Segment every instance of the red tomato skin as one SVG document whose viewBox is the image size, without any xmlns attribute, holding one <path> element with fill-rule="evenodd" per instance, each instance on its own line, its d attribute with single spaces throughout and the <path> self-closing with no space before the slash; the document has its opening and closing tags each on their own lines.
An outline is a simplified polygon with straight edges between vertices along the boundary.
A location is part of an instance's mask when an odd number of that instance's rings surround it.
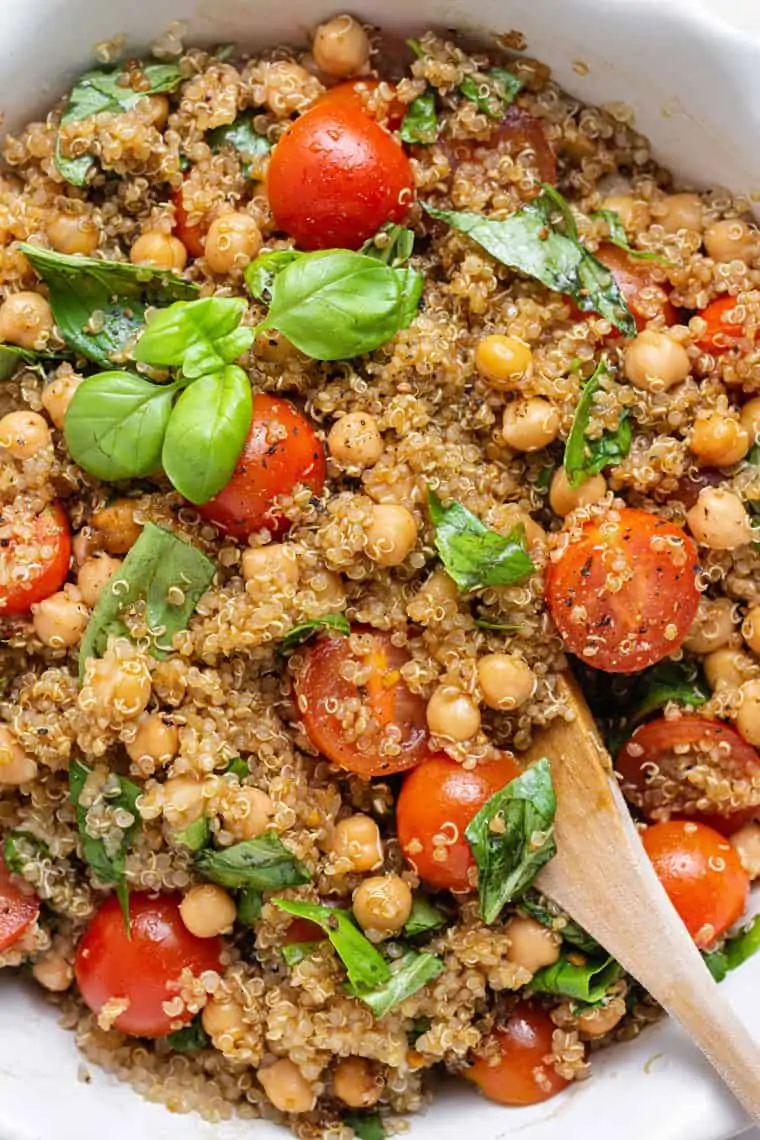
<svg viewBox="0 0 760 1140">
<path fill-rule="evenodd" d="M 188 213 L 184 205 L 184 197 L 182 187 L 172 193 L 172 199 L 174 206 L 175 221 L 173 229 L 174 234 L 182 241 L 190 257 L 197 258 L 203 256 L 205 249 L 205 241 L 206 231 L 204 226 L 198 223 L 190 225 L 188 219 Z"/>
<path fill-rule="evenodd" d="M 43 544 L 48 552 L 41 562 L 41 571 L 29 579 L 24 586 L 11 586 L 7 588 L 0 584 L 0 616 L 12 616 L 28 612 L 33 604 L 43 600 L 58 590 L 65 580 L 68 572 L 71 554 L 71 531 L 66 510 L 57 502 L 43 510 L 36 520 L 35 544 Z M 13 571 L 14 549 L 17 545 L 11 537 L 9 545 L 0 551 L 0 570 L 3 582 L 8 582 Z"/>
<path fill-rule="evenodd" d="M 348 104 L 361 110 L 372 117 L 376 117 L 368 105 L 368 101 L 380 85 L 380 81 L 372 78 L 359 78 L 343 82 L 331 88 L 319 98 L 318 103 L 320 107 L 327 105 L 343 105 Z M 399 127 L 408 107 L 394 99 L 387 107 L 385 115 L 389 129 L 394 130 Z"/>
<path fill-rule="evenodd" d="M 610 243 L 603 243 L 596 252 L 594 256 L 609 269 L 634 317 L 639 331 L 643 330 L 648 325 L 648 318 L 637 305 L 638 294 L 644 289 L 655 287 L 661 291 L 662 295 L 661 309 L 665 325 L 670 326 L 677 322 L 677 312 L 668 298 L 670 286 L 655 277 L 650 263 L 635 260 L 627 255 L 625 251 Z"/>
<path fill-rule="evenodd" d="M 557 169 L 556 158 L 539 119 L 521 107 L 512 104 L 507 110 L 501 121 L 495 126 L 489 137 L 483 140 L 467 139 L 452 139 L 445 136 L 438 140 L 438 145 L 446 155 L 454 172 L 463 164 L 485 160 L 490 152 L 496 150 L 501 151 L 515 159 L 520 158 L 525 165 L 535 170 L 537 177 L 536 193 L 540 192 L 539 181 L 554 185 L 557 181 Z"/>
<path fill-rule="evenodd" d="M 467 770 L 443 754 L 435 754 L 417 767 L 405 777 L 396 805 L 397 833 L 404 856 L 428 886 L 462 892 L 474 889 L 476 865 L 464 835 L 465 829 L 489 798 L 520 774 L 520 769 L 511 757 L 505 755 L 501 761 L 479 765 L 475 770 Z M 454 840 L 442 848 L 434 844 L 433 840 L 438 834 Z M 447 851 L 443 862 L 434 858 L 435 849 Z"/>
<path fill-rule="evenodd" d="M 129 905 L 131 936 L 128 940 L 121 907 L 115 895 L 110 896 L 99 909 L 78 944 L 75 965 L 77 984 L 84 1001 L 95 1014 L 112 998 L 127 998 L 130 1006 L 114 1021 L 114 1027 L 125 1034 L 154 1038 L 164 1036 L 172 1031 L 172 1022 L 189 1022 L 194 1015 L 189 1010 L 172 1019 L 163 1011 L 162 1004 L 175 996 L 168 984 L 178 978 L 184 968 L 189 968 L 195 976 L 220 969 L 221 938 L 199 939 L 184 927 L 179 911 L 181 896 L 175 894 L 157 895 L 135 892 L 130 895 Z"/>
<path fill-rule="evenodd" d="M 605 672 L 637 672 L 673 653 L 685 638 L 696 614 L 700 595 L 696 585 L 697 551 L 694 542 L 681 528 L 641 509 L 623 508 L 599 520 L 588 520 L 579 537 L 570 542 L 557 560 L 550 562 L 545 581 L 546 603 L 568 649 L 590 665 Z M 624 565 L 625 582 L 614 592 L 607 587 L 612 557 L 619 578 L 618 562 Z M 679 540 L 677 549 L 662 543 L 662 539 Z M 678 549 L 677 559 L 671 550 Z"/>
<path fill-rule="evenodd" d="M 413 175 L 408 158 L 399 143 L 360 107 L 349 100 L 328 100 L 315 105 L 289 126 L 272 152 L 267 181 L 269 200 L 277 228 L 291 236 L 301 249 L 310 250 L 335 248 L 356 249 L 386 222 L 400 223 L 404 221 L 414 197 Z"/>
<path fill-rule="evenodd" d="M 699 315 L 706 322 L 708 327 L 702 337 L 696 340 L 697 346 L 705 352 L 714 355 L 721 355 L 731 350 L 745 337 L 744 327 L 740 324 L 727 319 L 727 315 L 737 307 L 738 301 L 734 296 L 722 296 L 712 301 Z"/>
<path fill-rule="evenodd" d="M 254 532 L 267 527 L 276 537 L 283 534 L 290 528 L 290 521 L 278 511 L 273 501 L 277 495 L 290 494 L 298 484 L 303 483 L 318 495 L 324 486 L 326 467 L 324 447 L 310 423 L 288 400 L 262 393 L 254 395 L 251 427 L 234 472 L 227 486 L 208 502 L 196 508 L 201 516 L 241 542 Z M 267 433 L 273 426 L 284 432 L 283 436 L 272 441 Z"/>
<path fill-rule="evenodd" d="M 29 930 L 38 917 L 40 909 L 39 901 L 35 895 L 24 893 L 14 882 L 4 861 L 0 857 L 0 954 L 12 946 Z"/>
<path fill-rule="evenodd" d="M 552 1052 L 552 1041 L 554 1026 L 546 1012 L 525 1002 L 520 1002 L 513 1011 L 505 1025 L 494 1029 L 494 1035 L 499 1042 L 501 1057 L 496 1065 L 477 1055 L 466 1075 L 489 1099 L 506 1106 L 526 1106 L 543 1102 L 564 1090 L 570 1082 L 559 1076 L 552 1064 L 544 1061 Z"/>
</svg>

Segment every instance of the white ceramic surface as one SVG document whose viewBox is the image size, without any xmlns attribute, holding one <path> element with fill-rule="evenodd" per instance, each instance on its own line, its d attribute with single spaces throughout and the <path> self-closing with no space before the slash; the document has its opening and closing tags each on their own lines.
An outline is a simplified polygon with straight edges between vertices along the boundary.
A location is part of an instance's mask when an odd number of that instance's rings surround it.
<svg viewBox="0 0 760 1140">
<path fill-rule="evenodd" d="M 569 0 L 415 0 L 354 0 L 349 8 L 365 18 L 408 33 L 430 25 L 502 32 L 516 27 L 527 34 L 531 53 L 551 64 L 559 81 L 580 97 L 596 102 L 624 101 L 635 106 L 638 125 L 653 139 L 659 156 L 690 182 L 723 184 L 747 193 L 760 189 L 760 10 L 758 0 Z M 449 1086 L 429 1112 L 412 1123 L 412 1140 L 460 1140 L 464 1134 L 483 1140 L 556 1140 L 560 1136 L 588 1140 L 722 1140 L 744 1125 L 740 1110 L 674 1026 L 661 1023 L 634 1042 L 594 1058 L 594 1079 L 542 1107 L 506 1111 L 477 1098 L 468 1088 Z M 330 0 L 2 0 L 0 7 L 0 108 L 12 128 L 44 108 L 74 73 L 91 62 L 91 44 L 124 30 L 138 49 L 178 17 L 187 21 L 194 42 L 244 41 L 251 44 L 298 39 L 331 8 Z M 175 1117 L 87 1065 L 88 1082 L 71 1036 L 56 1027 L 54 1014 L 32 990 L 0 975 L 0 1137 L 4 1140 L 128 1140 L 142 1135 L 154 1140 L 236 1140 L 254 1135 L 262 1140 L 278 1140 L 286 1135 L 268 1125 L 234 1122 L 211 1126 L 194 1117 Z M 755 960 L 723 984 L 739 1011 L 760 1038 L 760 961 Z M 590 69 L 583 78 L 572 66 L 582 60 Z"/>
</svg>

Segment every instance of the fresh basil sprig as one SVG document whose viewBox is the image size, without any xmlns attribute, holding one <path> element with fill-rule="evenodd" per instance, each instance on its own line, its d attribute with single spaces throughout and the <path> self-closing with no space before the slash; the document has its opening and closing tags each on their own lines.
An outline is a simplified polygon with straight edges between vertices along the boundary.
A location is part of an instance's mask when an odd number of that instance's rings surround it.
<svg viewBox="0 0 760 1140">
<path fill-rule="evenodd" d="M 202 1024 L 201 1016 L 199 1014 L 187 1025 L 167 1035 L 164 1040 L 171 1049 L 176 1052 L 193 1052 L 210 1047 L 211 1041 Z"/>
<path fill-rule="evenodd" d="M 587 432 L 595 398 L 599 390 L 602 378 L 608 375 L 606 363 L 603 359 L 584 386 L 576 408 L 575 414 L 565 447 L 564 466 L 569 485 L 575 489 L 592 476 L 597 474 L 608 466 L 618 464 L 624 459 L 630 450 L 633 434 L 628 412 L 624 411 L 614 432 L 604 430 L 600 437 L 588 438 Z"/>
<path fill-rule="evenodd" d="M 385 1140 L 387 1134 L 381 1116 L 377 1113 L 348 1113 L 342 1121 L 352 1129 L 357 1140 Z"/>
<path fill-rule="evenodd" d="M 760 914 L 734 935 L 728 938 L 720 950 L 704 953 L 703 957 L 707 965 L 716 981 L 722 981 L 727 973 L 737 968 L 760 950 Z"/>
<path fill-rule="evenodd" d="M 28 831 L 20 830 L 11 830 L 6 835 L 2 851 L 2 857 L 8 869 L 16 874 L 23 875 L 25 865 L 40 856 L 45 856 L 49 854 L 49 850 L 46 844 Z"/>
<path fill-rule="evenodd" d="M 563 955 L 552 965 L 544 968 L 535 973 L 529 985 L 531 991 L 566 996 L 580 1003 L 595 1004 L 603 1000 L 608 990 L 619 978 L 622 972 L 620 965 L 611 957 L 601 960 L 582 961 L 582 955 L 574 954 L 570 956 Z"/>
<path fill-rule="evenodd" d="M 495 67 L 484 73 L 474 73 L 466 76 L 459 87 L 460 92 L 490 118 L 497 120 L 502 117 L 506 109 L 514 100 L 523 87 L 523 82 L 506 69 Z"/>
<path fill-rule="evenodd" d="M 665 659 L 642 672 L 637 679 L 632 706 L 625 712 L 629 721 L 635 724 L 672 701 L 689 708 L 699 708 L 710 699 L 710 691 L 704 680 L 697 664 L 692 660 L 674 661 Z"/>
<path fill-rule="evenodd" d="M 256 160 L 268 155 L 272 148 L 272 144 L 266 135 L 255 130 L 254 121 L 257 112 L 249 110 L 239 115 L 233 123 L 220 126 L 209 131 L 206 136 L 207 141 L 212 150 L 217 153 L 227 145 L 240 155 L 242 174 L 246 178 L 256 171 L 257 165 Z"/>
<path fill-rule="evenodd" d="M 429 87 L 425 92 L 413 100 L 405 114 L 399 129 L 400 138 L 408 144 L 430 145 L 436 142 L 439 131 L 439 126 L 436 109 L 436 93 L 434 88 Z"/>
<path fill-rule="evenodd" d="M 370 992 L 390 979 L 391 973 L 388 964 L 379 952 L 357 927 L 349 911 L 316 904 L 283 899 L 272 899 L 273 904 L 292 916 L 307 919 L 317 924 L 325 933 L 346 969 L 350 985 L 358 993 Z"/>
<path fill-rule="evenodd" d="M 456 500 L 446 507 L 432 489 L 428 489 L 428 505 L 430 517 L 435 529 L 435 544 L 446 571 L 461 590 L 473 590 L 481 587 L 516 584 L 523 581 L 534 572 L 535 566 L 527 551 L 524 525 L 518 525 L 505 536 L 486 527 L 479 519 Z"/>
<path fill-rule="evenodd" d="M 329 629 L 345 636 L 350 635 L 351 629 L 349 621 L 343 614 L 327 614 L 292 627 L 279 644 L 278 649 L 282 655 L 287 655 L 313 636 L 321 629 Z"/>
<path fill-rule="evenodd" d="M 244 299 L 212 296 L 189 302 L 180 302 L 153 313 L 134 347 L 133 358 L 139 362 L 160 367 L 181 368 L 183 375 L 192 380 L 219 371 L 236 360 L 251 347 L 254 337 L 253 329 L 240 326 L 248 307 Z"/>
<path fill-rule="evenodd" d="M 237 888 L 252 887 L 260 891 L 271 891 L 307 883 L 312 879 L 309 871 L 276 834 L 269 832 L 262 836 L 235 844 L 227 848 L 207 849 L 198 853 L 195 860 L 196 869 L 201 876 L 227 888 Z"/>
<path fill-rule="evenodd" d="M 658 254 L 652 251 L 635 249 L 628 243 L 625 229 L 617 211 L 609 209 L 601 209 L 590 214 L 591 219 L 600 218 L 607 225 L 610 243 L 615 245 L 623 250 L 632 258 L 644 261 L 655 261 L 662 260 Z"/>
<path fill-rule="evenodd" d="M 446 916 L 427 899 L 423 895 L 415 894 L 413 901 L 412 909 L 403 929 L 406 936 L 411 938 L 430 933 L 446 924 Z"/>
<path fill-rule="evenodd" d="M 393 965 L 388 979 L 371 990 L 352 987 L 351 993 L 369 1006 L 376 1018 L 382 1017 L 440 975 L 444 969 L 444 962 L 432 953 L 409 950 Z"/>
</svg>

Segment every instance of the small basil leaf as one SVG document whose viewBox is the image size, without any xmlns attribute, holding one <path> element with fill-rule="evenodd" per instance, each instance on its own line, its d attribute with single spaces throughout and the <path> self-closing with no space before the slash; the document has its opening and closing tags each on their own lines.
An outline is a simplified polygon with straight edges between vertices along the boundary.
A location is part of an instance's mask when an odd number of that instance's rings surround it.
<svg viewBox="0 0 760 1140">
<path fill-rule="evenodd" d="M 370 991 L 355 987 L 351 989 L 352 994 L 369 1006 L 376 1018 L 380 1018 L 440 975 L 444 968 L 443 960 L 427 952 L 420 953 L 409 951 L 398 962 L 393 964 L 390 978 Z"/>
<path fill-rule="evenodd" d="M 294 262 L 299 260 L 305 254 L 293 249 L 284 249 L 262 253 L 247 266 L 244 275 L 247 287 L 251 293 L 257 300 L 270 304 L 272 296 L 272 288 L 275 278 L 281 271 Z"/>
<path fill-rule="evenodd" d="M 239 892 L 237 903 L 237 920 L 242 926 L 251 927 L 260 919 L 263 902 L 262 894 L 260 890 L 254 887 L 246 886 Z"/>
<path fill-rule="evenodd" d="M 518 525 L 506 537 L 489 529 L 473 514 L 456 500 L 445 508 L 434 490 L 428 489 L 429 513 L 435 529 L 435 544 L 446 571 L 463 591 L 488 586 L 507 585 L 521 582 L 533 573 L 535 566 L 527 552 L 524 526 Z"/>
<path fill-rule="evenodd" d="M 600 218 L 607 224 L 610 242 L 622 249 L 632 258 L 644 261 L 654 261 L 663 260 L 657 253 L 650 251 L 635 249 L 628 244 L 626 232 L 619 215 L 615 210 L 603 209 L 594 212 L 589 216 L 593 219 Z"/>
<path fill-rule="evenodd" d="M 350 984 L 355 990 L 370 991 L 390 979 L 390 970 L 384 958 L 368 939 L 359 931 L 349 911 L 314 904 L 283 899 L 272 899 L 273 903 L 288 914 L 310 920 L 320 926 L 327 936 L 346 969 Z"/>
<path fill-rule="evenodd" d="M 247 178 L 256 167 L 256 159 L 269 155 L 272 145 L 267 136 L 260 133 L 254 127 L 255 111 L 244 111 L 233 123 L 220 126 L 209 131 L 206 136 L 208 144 L 215 153 L 226 146 L 230 147 L 240 155 L 242 160 L 241 165 L 243 176 Z"/>
<path fill-rule="evenodd" d="M 327 628 L 346 636 L 350 634 L 351 628 L 348 619 L 342 614 L 327 614 L 292 627 L 279 644 L 278 649 L 281 654 L 286 655 L 292 652 L 300 645 L 309 639 L 321 629 Z"/>
<path fill-rule="evenodd" d="M 225 774 L 231 773 L 236 775 L 241 781 L 249 775 L 248 763 L 240 757 L 234 757 L 229 763 L 225 770 Z"/>
<path fill-rule="evenodd" d="M 186 1026 L 167 1035 L 164 1039 L 167 1045 L 175 1052 L 192 1052 L 207 1048 L 211 1045 L 210 1039 L 203 1027 L 200 1014 Z"/>
<path fill-rule="evenodd" d="M 204 815 L 189 825 L 186 829 L 174 833 L 172 838 L 175 843 L 186 847 L 193 852 L 198 852 L 209 845 L 211 834 L 209 818 Z"/>
<path fill-rule="evenodd" d="M 309 871 L 275 833 L 269 832 L 262 836 L 235 844 L 227 848 L 201 851 L 195 858 L 196 869 L 201 876 L 228 888 L 253 887 L 260 891 L 270 891 L 308 883 L 311 878 Z"/>
<path fill-rule="evenodd" d="M 217 372 L 205 375 L 186 388 L 177 401 L 167 425 L 160 461 L 168 478 L 185 499 L 195 504 L 206 503 L 229 482 L 245 442 L 251 424 L 253 403 L 250 383 L 245 372 L 237 366 L 229 365 Z"/>
<path fill-rule="evenodd" d="M 236 359 L 252 345 L 253 329 L 239 327 L 248 306 L 243 298 L 207 297 L 195 301 L 179 302 L 154 313 L 149 320 L 147 327 L 135 344 L 133 354 L 135 360 L 155 366 L 181 368 L 185 376 L 192 379 L 216 372 Z"/>
<path fill-rule="evenodd" d="M 382 1119 L 378 1113 L 350 1113 L 343 1118 L 343 1122 L 352 1129 L 357 1140 L 385 1140 L 386 1134 Z"/>
<path fill-rule="evenodd" d="M 526 770 L 490 798 L 466 828 L 465 835 L 478 868 L 478 885 L 481 918 L 488 924 L 493 923 L 506 903 L 520 897 L 543 867 L 556 853 L 553 830 L 556 804 L 549 759 L 543 758 Z"/>
<path fill-rule="evenodd" d="M 627 713 L 629 721 L 635 724 L 672 701 L 690 708 L 699 708 L 710 699 L 710 691 L 702 678 L 701 671 L 694 661 L 671 661 L 666 659 L 647 669 L 638 677 L 634 703 Z"/>
<path fill-rule="evenodd" d="M 359 251 L 363 255 L 375 258 L 394 268 L 400 268 L 412 256 L 415 240 L 414 232 L 409 228 L 391 223 L 385 223 L 374 237 L 366 241 Z"/>
<path fill-rule="evenodd" d="M 401 124 L 399 132 L 402 140 L 409 144 L 431 145 L 437 141 L 439 126 L 436 110 L 436 94 L 434 88 L 430 87 L 423 94 L 419 96 L 410 104 Z"/>
<path fill-rule="evenodd" d="M 2 857 L 8 869 L 16 874 L 23 875 L 25 865 L 39 857 L 50 854 L 47 845 L 29 832 L 21 830 L 13 830 L 7 833 L 3 846 Z"/>
<path fill-rule="evenodd" d="M 484 73 L 476 73 L 466 76 L 459 88 L 461 94 L 477 105 L 478 109 L 493 119 L 501 119 L 507 107 L 512 103 L 523 86 L 522 81 L 504 68 L 493 68 Z"/>
<path fill-rule="evenodd" d="M 295 943 L 286 944 L 282 948 L 282 956 L 287 965 L 291 968 L 297 965 L 311 955 L 322 943 L 314 941 L 309 942 Z"/>
<path fill-rule="evenodd" d="M 411 912 L 409 918 L 404 926 L 404 933 L 410 938 L 425 934 L 437 929 L 446 924 L 446 916 L 422 895 L 416 894 L 414 898 Z"/>
<path fill-rule="evenodd" d="M 629 452 L 632 440 L 632 429 L 628 415 L 624 412 L 614 432 L 604 431 L 600 437 L 588 439 L 586 435 L 596 395 L 599 390 L 602 378 L 607 375 L 606 361 L 602 360 L 584 386 L 577 406 L 570 432 L 567 439 L 564 456 L 564 463 L 568 484 L 575 489 L 588 479 L 608 466 L 620 463 Z"/>
<path fill-rule="evenodd" d="M 554 964 L 544 968 L 535 973 L 529 985 L 532 991 L 566 996 L 583 1003 L 594 1004 L 603 1000 L 608 990 L 619 978 L 622 972 L 620 965 L 611 956 L 601 961 L 573 961 L 583 956 L 574 954 L 569 956 L 563 956 Z"/>
<path fill-rule="evenodd" d="M 558 925 L 555 919 L 563 912 L 554 913 L 544 905 L 538 902 L 528 893 L 520 899 L 519 909 L 543 925 L 557 932 L 565 942 L 592 956 L 602 956 L 605 952 L 598 942 L 594 939 L 580 926 L 567 916 L 563 915 L 564 924 Z"/>
<path fill-rule="evenodd" d="M 60 358 L 60 354 L 55 354 L 24 349 L 17 346 L 6 344 L 0 344 L 0 382 L 11 379 L 18 369 L 23 366 L 44 373 L 44 365 Z"/>
</svg>

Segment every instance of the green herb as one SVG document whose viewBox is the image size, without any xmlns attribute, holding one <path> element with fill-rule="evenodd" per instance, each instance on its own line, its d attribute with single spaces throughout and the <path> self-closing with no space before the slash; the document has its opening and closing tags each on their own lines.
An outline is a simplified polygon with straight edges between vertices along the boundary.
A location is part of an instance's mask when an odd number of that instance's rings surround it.
<svg viewBox="0 0 760 1140">
<path fill-rule="evenodd" d="M 432 954 L 425 952 L 420 953 L 410 950 L 392 966 L 390 978 L 369 991 L 353 986 L 351 992 L 368 1006 L 377 1018 L 382 1017 L 409 997 L 415 994 L 425 985 L 439 976 L 445 967 L 441 959 Z"/>
<path fill-rule="evenodd" d="M 308 883 L 311 878 L 309 871 L 276 834 L 269 832 L 262 836 L 235 844 L 224 849 L 199 851 L 195 861 L 196 869 L 201 876 L 228 888 L 253 887 L 260 891 L 270 891 Z"/>
<path fill-rule="evenodd" d="M 599 218 L 606 223 L 610 242 L 623 250 L 632 258 L 644 261 L 655 261 L 662 260 L 658 254 L 651 251 L 635 249 L 628 243 L 625 229 L 617 211 L 606 209 L 593 212 L 589 217 L 593 218 Z"/>
<path fill-rule="evenodd" d="M 382 1119 L 378 1113 L 349 1113 L 343 1119 L 344 1123 L 352 1129 L 358 1140 L 385 1140 L 386 1134 Z"/>
<path fill-rule="evenodd" d="M 283 958 L 287 965 L 292 968 L 300 963 L 310 956 L 322 943 L 315 941 L 310 942 L 292 943 L 283 946 L 282 953 Z"/>
<path fill-rule="evenodd" d="M 409 228 L 391 223 L 385 223 L 373 238 L 364 243 L 359 252 L 366 256 L 375 258 L 394 268 L 401 267 L 412 256 L 415 240 L 414 232 Z"/>
<path fill-rule="evenodd" d="M 493 68 L 484 73 L 476 73 L 466 76 L 459 88 L 461 94 L 477 105 L 478 109 L 493 119 L 501 119 L 507 107 L 512 103 L 523 86 L 523 82 L 505 68 Z"/>
<path fill-rule="evenodd" d="M 636 336 L 636 323 L 610 270 L 594 257 L 579 241 L 568 203 L 552 188 L 545 185 L 542 193 L 506 220 L 489 219 L 475 213 L 442 210 L 428 206 L 424 207 L 431 216 L 468 235 L 502 264 L 536 279 L 552 291 L 571 296 L 582 311 L 600 313 L 626 336 Z"/>
<path fill-rule="evenodd" d="M 587 933 L 584 929 L 568 916 L 563 915 L 564 925 L 557 924 L 557 915 L 536 900 L 528 893 L 520 899 L 519 909 L 535 919 L 544 926 L 557 932 L 565 942 L 592 956 L 599 956 L 605 953 L 600 944 Z"/>
<path fill-rule="evenodd" d="M 431 86 L 424 93 L 413 100 L 405 114 L 399 130 L 401 139 L 408 144 L 430 145 L 436 142 L 439 131 L 439 126 L 436 110 L 436 92 Z"/>
<path fill-rule="evenodd" d="M 288 266 L 302 258 L 304 254 L 294 249 L 283 249 L 262 253 L 248 265 L 244 274 L 247 287 L 255 298 L 269 305 L 272 298 L 272 289 L 275 277 Z"/>
<path fill-rule="evenodd" d="M 537 474 L 534 484 L 535 489 L 544 495 L 549 491 L 556 468 L 555 466 L 548 465 L 542 467 Z"/>
<path fill-rule="evenodd" d="M 23 365 L 38 372 L 43 373 L 45 364 L 49 364 L 54 360 L 60 358 L 60 354 L 55 354 L 24 349 L 14 345 L 0 344 L 0 382 L 11 379 L 18 369 Z"/>
<path fill-rule="evenodd" d="M 435 544 L 446 571 L 461 590 L 471 590 L 486 586 L 508 585 L 522 582 L 534 572 L 535 566 L 527 552 L 525 528 L 520 524 L 504 536 L 486 527 L 479 519 L 456 500 L 445 508 L 435 491 L 428 488 L 428 506 L 431 520 L 435 528 Z"/>
<path fill-rule="evenodd" d="M 200 1014 L 186 1026 L 167 1035 L 164 1039 L 167 1045 L 175 1052 L 192 1052 L 207 1048 L 211 1044 L 210 1039 L 203 1027 Z"/>
<path fill-rule="evenodd" d="M 223 125 L 209 131 L 206 137 L 209 145 L 215 153 L 226 146 L 230 147 L 242 157 L 241 167 L 243 176 L 247 178 L 257 169 L 256 160 L 269 154 L 272 148 L 272 144 L 265 134 L 261 134 L 255 129 L 254 122 L 256 115 L 255 111 L 245 111 L 231 124 Z"/>
<path fill-rule="evenodd" d="M 279 644 L 278 648 L 281 654 L 286 655 L 294 651 L 299 645 L 308 640 L 321 629 L 327 628 L 346 636 L 350 634 L 351 626 L 344 614 L 327 614 L 292 627 Z"/>
<path fill-rule="evenodd" d="M 716 981 L 722 981 L 726 974 L 740 966 L 760 950 L 760 914 L 736 934 L 728 938 L 720 950 L 702 954 L 706 963 Z"/>
<path fill-rule="evenodd" d="M 130 74 L 120 70 L 95 70 L 87 72 L 80 76 L 70 93 L 60 121 L 61 127 L 73 122 L 81 121 L 101 113 L 119 114 L 132 109 L 145 97 L 155 94 L 174 91 L 181 81 L 182 77 L 177 64 L 140 64 L 139 72 L 141 87 L 137 91 L 130 83 Z M 85 185 L 87 176 L 95 164 L 94 158 L 88 154 L 75 157 L 68 157 L 62 153 L 60 135 L 56 144 L 55 160 L 59 172 L 70 184 L 81 187 Z"/>
<path fill-rule="evenodd" d="M 481 917 L 488 925 L 494 922 L 506 903 L 521 896 L 542 868 L 556 853 L 553 831 L 556 804 L 549 759 L 543 758 L 522 773 L 490 798 L 466 828 L 465 834 L 478 868 L 478 884 Z"/>
<path fill-rule="evenodd" d="M 673 701 L 690 708 L 698 708 L 705 704 L 710 696 L 710 691 L 703 679 L 698 665 L 693 661 L 672 661 L 666 659 L 643 671 L 637 680 L 635 702 L 627 714 L 630 721 L 636 723 L 642 720 L 655 710 L 663 708 L 668 702 Z"/>
<path fill-rule="evenodd" d="M 235 774 L 241 781 L 249 775 L 249 768 L 247 762 L 240 757 L 235 757 L 230 761 L 225 770 L 225 774 Z"/>
<path fill-rule="evenodd" d="M 412 908 L 409 918 L 404 926 L 404 933 L 409 937 L 415 937 L 438 929 L 446 923 L 446 916 L 422 895 L 418 894 L 414 896 Z"/>
<path fill-rule="evenodd" d="M 41 856 L 49 856 L 49 850 L 46 844 L 28 831 L 20 830 L 13 830 L 7 833 L 3 846 L 3 860 L 10 871 L 23 876 L 25 864 Z"/>
<path fill-rule="evenodd" d="M 129 344 L 143 327 L 146 307 L 165 305 L 178 300 L 194 298 L 199 288 L 169 271 L 122 262 L 92 259 L 78 255 L 71 257 L 22 242 L 19 247 L 48 287 L 52 312 L 61 335 L 72 349 L 106 369 L 123 357 Z"/>
<path fill-rule="evenodd" d="M 324 931 L 345 967 L 351 985 L 355 991 L 370 991 L 386 982 L 390 977 L 390 970 L 384 958 L 368 939 L 357 928 L 350 911 L 309 903 L 283 899 L 272 899 L 273 903 L 286 913 L 315 922 Z"/>
<path fill-rule="evenodd" d="M 186 628 L 199 600 L 212 581 L 216 567 L 201 551 L 162 528 L 147 522 L 116 575 L 104 587 L 93 611 L 80 648 L 79 663 L 82 676 L 88 657 L 101 657 L 107 649 L 109 636 L 130 636 L 122 616 L 140 604 L 144 609 L 144 622 L 150 635 L 150 652 L 159 659 L 171 651 L 173 638 L 176 633 Z"/>
<path fill-rule="evenodd" d="M 186 829 L 174 833 L 172 838 L 175 843 L 186 847 L 193 852 L 197 852 L 208 846 L 211 835 L 210 820 L 204 815 L 189 825 Z"/>
<path fill-rule="evenodd" d="M 632 440 L 632 428 L 627 412 L 623 413 L 615 431 L 603 431 L 600 437 L 588 438 L 587 432 L 595 398 L 603 378 L 608 374 L 605 360 L 602 360 L 584 386 L 578 403 L 570 432 L 567 439 L 564 456 L 564 463 L 568 484 L 575 489 L 592 476 L 597 474 L 607 466 L 619 464 L 629 452 Z"/>
<path fill-rule="evenodd" d="M 251 927 L 260 919 L 263 902 L 262 894 L 260 890 L 254 887 L 246 886 L 240 891 L 237 901 L 237 920 L 242 926 Z"/>
<path fill-rule="evenodd" d="M 601 961 L 590 961 L 583 963 L 574 962 L 571 956 L 563 955 L 557 962 L 538 971 L 533 977 L 530 983 L 530 989 L 535 992 L 563 995 L 583 1003 L 594 1004 L 603 1000 L 608 990 L 619 978 L 622 972 L 620 965 L 611 956 Z"/>
<path fill-rule="evenodd" d="M 495 622 L 477 617 L 473 618 L 475 626 L 482 629 L 492 631 L 513 632 L 519 630 L 519 626 L 512 624 Z"/>
<path fill-rule="evenodd" d="M 254 338 L 253 329 L 239 326 L 247 310 L 247 304 L 243 298 L 207 297 L 193 301 L 181 301 L 154 313 L 134 346 L 133 355 L 136 361 L 156 366 L 180 368 L 187 378 L 194 379 L 218 372 L 237 359 L 250 348 Z"/>
</svg>

